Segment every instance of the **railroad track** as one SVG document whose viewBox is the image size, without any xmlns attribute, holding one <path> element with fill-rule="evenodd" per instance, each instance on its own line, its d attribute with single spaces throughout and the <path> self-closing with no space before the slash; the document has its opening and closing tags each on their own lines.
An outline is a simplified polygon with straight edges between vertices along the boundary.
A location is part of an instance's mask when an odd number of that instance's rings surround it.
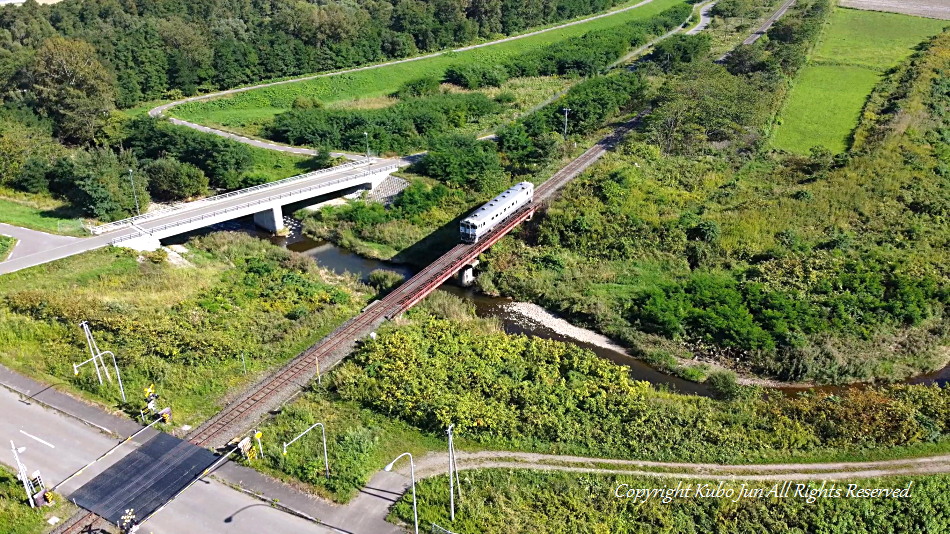
<svg viewBox="0 0 950 534">
<path fill-rule="evenodd" d="M 80 510 L 58 528 L 53 530 L 51 534 L 92 534 L 101 532 L 105 533 L 109 525 L 106 521 L 94 513 L 83 510 Z"/>
<path fill-rule="evenodd" d="M 317 360 L 321 369 L 326 370 L 339 361 L 361 339 L 383 322 L 405 312 L 520 223 L 529 218 L 540 205 L 571 180 L 589 167 L 628 133 L 644 113 L 616 128 L 612 133 L 566 165 L 536 189 L 534 201 L 511 215 L 478 243 L 457 245 L 428 265 L 385 297 L 365 308 L 361 313 L 303 352 L 275 373 L 265 378 L 194 431 L 188 438 L 194 445 L 220 447 L 247 430 L 269 411 L 277 408 L 293 394 L 306 386 L 315 374 Z"/>
</svg>

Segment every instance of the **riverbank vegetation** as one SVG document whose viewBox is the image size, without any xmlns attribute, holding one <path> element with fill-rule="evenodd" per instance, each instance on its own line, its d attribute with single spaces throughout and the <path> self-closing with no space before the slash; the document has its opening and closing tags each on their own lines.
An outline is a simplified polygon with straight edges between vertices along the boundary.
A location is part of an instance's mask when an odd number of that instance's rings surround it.
<svg viewBox="0 0 950 534">
<path fill-rule="evenodd" d="M 903 377 L 944 365 L 948 328 L 945 312 L 948 290 L 946 222 L 939 199 L 947 198 L 945 164 L 948 93 L 942 81 L 950 35 L 945 34 L 932 41 L 900 70 L 869 110 L 862 148 L 841 159 L 819 150 L 809 158 L 761 157 L 739 164 L 697 155 L 665 154 L 645 136 L 627 142 L 583 178 L 575 181 L 529 233 L 527 243 L 508 239 L 488 252 L 486 274 L 479 278 L 483 289 L 533 300 L 620 339 L 654 362 L 671 362 L 674 356 L 708 358 L 737 368 L 784 379 L 830 382 Z"/>
<path fill-rule="evenodd" d="M 694 494 L 698 485 L 705 484 L 712 492 L 720 486 L 719 479 L 687 480 L 670 477 L 534 472 L 526 470 L 485 469 L 460 473 L 464 497 L 456 500 L 456 521 L 449 521 L 448 482 L 445 476 L 423 480 L 416 486 L 420 523 L 435 523 L 460 534 L 503 533 L 616 532 L 704 532 L 720 534 L 753 533 L 772 526 L 790 533 L 830 534 L 837 532 L 939 532 L 950 529 L 950 519 L 944 511 L 948 503 L 947 491 L 950 487 L 950 477 L 944 475 L 847 480 L 823 483 L 819 481 L 796 481 L 807 486 L 804 490 L 841 489 L 841 497 L 819 497 L 810 502 L 806 496 L 797 496 L 793 485 L 788 497 L 767 496 L 735 499 L 745 483 L 745 491 L 761 490 L 765 496 L 777 483 L 780 489 L 784 481 L 727 481 L 722 486 L 723 491 L 733 490 L 733 497 L 699 497 Z M 678 484 L 691 487 L 689 496 L 663 502 L 663 495 L 644 501 L 614 496 L 619 486 L 622 495 L 627 489 L 676 489 Z M 849 484 L 856 484 L 854 490 L 879 488 L 910 489 L 908 497 L 848 497 Z M 395 507 L 390 518 L 411 525 L 413 521 L 411 497 L 407 493 Z"/>
<path fill-rule="evenodd" d="M 719 388 L 716 399 L 670 393 L 631 379 L 629 370 L 572 344 L 505 334 L 493 320 L 479 319 L 459 299 L 438 293 L 404 319 L 382 327 L 376 339 L 364 341 L 355 354 L 323 378 L 322 385 L 289 406 L 263 427 L 271 442 L 264 469 L 312 485 L 335 499 L 348 499 L 387 462 L 406 449 L 416 454 L 444 448 L 444 428 L 454 423 L 459 448 L 526 451 L 611 458 L 691 462 L 751 463 L 847 454 L 859 457 L 896 447 L 931 444 L 945 448 L 950 430 L 950 392 L 937 386 L 899 386 L 848 390 L 837 394 L 817 392 L 793 396 L 757 388 L 731 386 Z M 294 454 L 278 455 L 279 445 L 316 422 L 326 423 L 331 463 L 331 479 L 324 479 L 319 435 L 301 442 Z"/>
<path fill-rule="evenodd" d="M 140 256 L 123 249 L 98 250 L 4 276 L 0 281 L 0 363 L 48 383 L 58 384 L 87 398 L 137 414 L 143 389 L 153 382 L 164 403 L 173 407 L 176 423 L 194 425 L 218 410 L 226 395 L 248 384 L 254 377 L 287 361 L 361 309 L 371 291 L 352 278 L 333 275 L 308 259 L 249 236 L 220 232 L 188 241 L 185 267 L 166 262 L 161 251 Z M 129 402 L 123 406 L 116 382 L 100 386 L 92 369 L 86 366 L 74 377 L 72 364 L 89 359 L 79 322 L 88 321 L 101 349 L 115 352 Z"/>
<path fill-rule="evenodd" d="M 842 153 L 850 144 L 850 136 L 859 121 L 865 101 L 886 72 L 911 55 L 918 44 L 941 31 L 948 23 L 943 21 L 905 15 L 841 8 L 837 8 L 831 15 L 808 62 L 794 82 L 774 133 L 772 144 L 777 148 L 804 155 L 814 146 L 821 146 L 835 153 Z"/>
</svg>

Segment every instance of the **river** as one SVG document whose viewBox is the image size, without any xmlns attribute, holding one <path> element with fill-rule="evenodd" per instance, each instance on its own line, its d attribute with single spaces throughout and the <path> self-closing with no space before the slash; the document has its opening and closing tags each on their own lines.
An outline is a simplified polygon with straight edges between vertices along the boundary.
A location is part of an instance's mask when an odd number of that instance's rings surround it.
<svg viewBox="0 0 950 534">
<path fill-rule="evenodd" d="M 634 379 L 647 381 L 656 386 L 675 392 L 711 396 L 711 389 L 706 385 L 685 380 L 658 370 L 624 352 L 589 343 L 565 336 L 542 324 L 532 321 L 520 314 L 513 313 L 508 307 L 512 300 L 501 297 L 492 297 L 468 288 L 462 288 L 451 281 L 438 288 L 474 304 L 477 316 L 498 318 L 508 334 L 520 334 L 570 343 L 590 350 L 599 356 L 629 368 Z M 360 276 L 364 281 L 370 272 L 376 269 L 385 269 L 397 272 L 409 278 L 416 271 L 408 266 L 364 257 L 340 248 L 328 241 L 318 241 L 303 235 L 298 220 L 285 215 L 285 224 L 291 232 L 285 237 L 276 237 L 257 228 L 250 217 L 233 220 L 167 240 L 167 244 L 183 243 L 193 235 L 223 230 L 238 231 L 262 238 L 293 251 L 312 257 L 320 265 L 341 274 L 346 272 Z M 932 373 L 911 378 L 907 383 L 920 384 L 937 383 L 943 385 L 950 382 L 950 365 Z M 779 389 L 789 394 L 815 389 L 830 392 L 838 392 L 849 386 L 823 386 L 816 388 L 791 387 Z M 292 212 L 286 208 L 285 213 Z"/>
</svg>

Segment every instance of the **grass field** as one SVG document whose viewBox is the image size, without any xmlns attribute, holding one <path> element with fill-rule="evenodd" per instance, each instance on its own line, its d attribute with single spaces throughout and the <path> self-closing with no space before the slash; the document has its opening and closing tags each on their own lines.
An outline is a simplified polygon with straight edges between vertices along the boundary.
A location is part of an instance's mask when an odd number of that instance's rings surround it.
<svg viewBox="0 0 950 534">
<path fill-rule="evenodd" d="M 47 531 L 48 527 L 46 520 L 54 515 L 62 518 L 67 517 L 75 511 L 75 506 L 62 498 L 50 508 L 32 509 L 26 501 L 23 488 L 13 472 L 5 466 L 0 466 L 0 532 L 7 534 L 39 534 Z"/>
<path fill-rule="evenodd" d="M 82 228 L 82 222 L 77 212 L 64 203 L 46 196 L 28 194 L 0 188 L 0 222 L 55 234 L 78 236 L 85 236 L 89 234 Z"/>
<path fill-rule="evenodd" d="M 920 42 L 940 32 L 948 22 L 911 16 L 839 8 L 834 11 L 807 66 L 801 70 L 790 93 L 774 133 L 773 146 L 780 149 L 805 154 L 815 145 L 823 146 L 837 153 L 845 151 L 849 145 L 851 131 L 856 125 L 865 102 L 884 72 L 909 56 Z"/>
<path fill-rule="evenodd" d="M 764 525 L 775 525 L 781 532 L 823 534 L 842 532 L 946 532 L 950 522 L 945 512 L 950 478 L 946 475 L 843 480 L 824 484 L 819 480 L 797 480 L 786 495 L 767 492 L 783 485 L 783 481 L 723 481 L 712 476 L 707 480 L 687 480 L 661 476 L 655 477 L 574 473 L 551 473 L 514 469 L 481 469 L 461 472 L 461 497 L 455 501 L 455 522 L 449 518 L 449 485 L 446 475 L 417 482 L 418 515 L 421 525 L 437 524 L 460 534 L 490 533 L 533 534 L 572 532 L 599 533 L 613 532 L 642 533 L 648 532 L 730 534 L 769 531 Z M 848 492 L 850 482 L 860 488 L 911 488 L 909 497 L 864 497 Z M 408 491 L 393 509 L 390 521 L 413 525 L 412 496 Z M 631 498 L 640 488 L 658 490 L 654 495 Z M 725 496 L 713 494 L 721 482 Z M 696 494 L 700 484 L 706 485 L 702 494 Z M 826 494 L 819 496 L 818 489 L 825 487 Z M 673 494 L 679 484 L 682 490 Z"/>
<path fill-rule="evenodd" d="M 655 15 L 674 5 L 679 4 L 683 0 L 655 0 L 647 5 L 615 15 L 524 38 L 461 52 L 451 52 L 435 57 L 372 69 L 254 90 L 223 98 L 186 104 L 170 110 L 170 114 L 193 122 L 213 126 L 222 126 L 229 129 L 251 131 L 270 121 L 276 114 L 288 110 L 299 95 L 314 98 L 326 105 L 342 101 L 383 97 L 395 91 L 407 81 L 429 76 L 441 78 L 448 67 L 454 64 L 465 63 L 492 64 L 506 58 L 595 30 L 614 27 L 631 21 L 645 19 Z"/>
<path fill-rule="evenodd" d="M 11 237 L 0 235 L 0 261 L 5 260 L 16 244 L 17 240 Z"/>
<path fill-rule="evenodd" d="M 215 234 L 187 243 L 190 266 L 173 266 L 156 255 L 140 258 L 126 249 L 101 249 L 7 275 L 0 279 L 0 363 L 47 383 L 55 384 L 83 397 L 136 414 L 141 405 L 141 391 L 153 382 L 164 403 L 173 407 L 176 423 L 194 425 L 216 411 L 220 399 L 294 356 L 363 307 L 367 291 L 351 277 L 342 277 L 319 269 L 313 263 L 256 238 L 234 234 Z M 84 369 L 75 377 L 71 364 L 87 357 L 79 321 L 89 320 L 101 348 L 116 352 L 129 404 L 123 406 L 116 383 L 99 384 L 92 369 Z"/>
</svg>

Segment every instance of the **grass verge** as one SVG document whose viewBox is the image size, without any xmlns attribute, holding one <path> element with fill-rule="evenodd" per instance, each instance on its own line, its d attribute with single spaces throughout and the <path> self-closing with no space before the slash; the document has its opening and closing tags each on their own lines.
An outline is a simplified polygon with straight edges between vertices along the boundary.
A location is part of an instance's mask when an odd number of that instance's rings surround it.
<svg viewBox="0 0 950 534">
<path fill-rule="evenodd" d="M 836 532 L 942 532 L 950 528 L 950 517 L 945 511 L 950 501 L 947 490 L 950 485 L 949 476 L 862 479 L 833 483 L 793 481 L 787 493 L 782 490 L 783 481 L 721 481 L 712 476 L 705 480 L 678 480 L 673 478 L 571 473 L 545 473 L 522 470 L 485 469 L 461 472 L 462 498 L 456 500 L 456 521 L 449 521 L 449 483 L 445 476 L 424 480 L 417 484 L 420 523 L 427 529 L 432 522 L 459 533 L 662 532 L 752 533 L 762 531 L 764 525 L 777 525 L 783 532 L 820 534 Z M 413 524 L 412 498 L 407 493 L 394 508 L 390 520 Z M 909 488 L 907 497 L 858 496 L 859 489 L 884 488 Z M 649 497 L 627 498 L 627 490 L 656 490 Z M 710 495 L 704 491 L 718 489 L 722 493 Z"/>
<path fill-rule="evenodd" d="M 67 204 L 44 195 L 36 195 L 18 192 L 6 189 L 0 189 L 0 222 L 50 233 L 74 236 L 87 236 L 88 232 L 84 231 L 78 211 Z"/>
<path fill-rule="evenodd" d="M 11 237 L 0 235 L 0 261 L 4 261 L 9 255 L 15 246 L 17 242 L 17 240 Z"/>
</svg>

